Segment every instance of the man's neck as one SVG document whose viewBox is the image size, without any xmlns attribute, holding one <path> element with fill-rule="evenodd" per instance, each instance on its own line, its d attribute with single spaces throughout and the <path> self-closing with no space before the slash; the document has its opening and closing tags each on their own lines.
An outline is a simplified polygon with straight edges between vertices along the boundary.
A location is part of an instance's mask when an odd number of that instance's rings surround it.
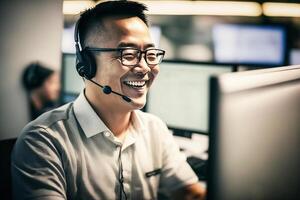
<svg viewBox="0 0 300 200">
<path fill-rule="evenodd" d="M 119 109 L 113 108 L 98 100 L 98 101 L 93 100 L 94 97 L 90 97 L 89 95 L 86 95 L 86 97 L 89 102 L 94 110 L 104 123 L 112 132 L 115 136 L 122 140 L 126 137 L 125 136 L 126 132 L 130 125 L 131 121 L 131 116 L 132 112 L 130 111 L 122 111 Z"/>
<path fill-rule="evenodd" d="M 130 125 L 131 113 L 132 112 L 124 113 L 107 111 L 106 112 L 104 108 L 103 111 L 100 107 L 100 109 L 95 109 L 95 110 L 97 114 L 106 125 L 113 133 L 115 136 L 122 140 L 124 139 L 125 135 L 126 132 Z"/>
</svg>

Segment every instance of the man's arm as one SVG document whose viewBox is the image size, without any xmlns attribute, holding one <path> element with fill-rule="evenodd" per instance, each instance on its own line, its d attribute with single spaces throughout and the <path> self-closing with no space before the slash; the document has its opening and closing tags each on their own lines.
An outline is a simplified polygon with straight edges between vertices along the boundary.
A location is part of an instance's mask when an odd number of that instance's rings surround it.
<svg viewBox="0 0 300 200">
<path fill-rule="evenodd" d="M 164 162 L 162 170 L 161 183 L 162 188 L 166 189 L 169 193 L 172 199 L 185 200 L 194 199 L 198 199 L 200 200 L 205 199 L 206 191 L 203 185 L 199 181 L 196 175 L 188 163 L 187 163 L 185 155 L 179 151 L 179 148 L 172 135 L 168 130 L 166 126 L 163 129 L 164 134 L 163 147 L 164 151 L 163 156 L 163 162 Z"/>
<path fill-rule="evenodd" d="M 59 151 L 53 141 L 53 139 L 44 129 L 37 129 L 28 131 L 18 139 L 15 145 L 12 156 L 12 164 L 11 168 L 14 199 L 51 199 L 59 200 L 66 199 L 65 189 L 66 187 L 65 176 L 61 160 L 60 161 L 61 156 Z"/>
</svg>

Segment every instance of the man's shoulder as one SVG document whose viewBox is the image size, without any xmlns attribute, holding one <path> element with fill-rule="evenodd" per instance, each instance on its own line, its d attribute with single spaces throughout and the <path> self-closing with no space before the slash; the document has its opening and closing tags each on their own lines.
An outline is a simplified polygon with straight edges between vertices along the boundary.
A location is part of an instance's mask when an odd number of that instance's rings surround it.
<svg viewBox="0 0 300 200">
<path fill-rule="evenodd" d="M 42 149 L 42 151 L 53 146 L 56 148 L 61 149 L 66 147 L 66 145 L 70 143 L 69 139 L 74 139 L 74 135 L 76 135 L 76 128 L 71 128 L 76 121 L 72 111 L 73 103 L 69 103 L 62 106 L 47 112 L 43 114 L 36 119 L 27 124 L 22 130 L 16 142 L 14 150 L 17 153 L 21 153 L 30 146 L 34 151 L 38 151 L 38 149 Z"/>
<path fill-rule="evenodd" d="M 55 126 L 59 123 L 63 121 L 65 121 L 69 119 L 71 114 L 71 110 L 73 105 L 72 103 L 69 103 L 44 113 L 34 120 L 29 123 L 23 128 L 22 133 L 23 134 L 31 130 L 35 130 L 39 129 L 48 130 Z"/>
<path fill-rule="evenodd" d="M 30 123 L 31 125 L 35 126 L 48 127 L 55 123 L 56 123 L 59 121 L 65 120 L 69 118 L 70 111 L 71 107 L 72 109 L 73 103 L 69 103 L 44 113 L 36 119 Z"/>
</svg>

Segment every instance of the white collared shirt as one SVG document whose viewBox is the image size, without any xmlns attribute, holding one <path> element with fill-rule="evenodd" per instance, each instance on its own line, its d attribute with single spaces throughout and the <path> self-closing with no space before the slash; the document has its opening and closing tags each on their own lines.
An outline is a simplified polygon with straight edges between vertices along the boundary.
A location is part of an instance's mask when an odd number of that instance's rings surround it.
<svg viewBox="0 0 300 200">
<path fill-rule="evenodd" d="M 13 189 L 17 194 L 18 199 L 32 198 L 59 199 L 119 199 L 120 189 L 119 174 L 122 172 L 124 189 L 127 199 L 156 199 L 159 189 L 170 192 L 186 185 L 196 183 L 198 179 L 188 164 L 183 154 L 179 152 L 179 149 L 167 127 L 161 120 L 150 114 L 139 111 L 133 111 L 131 125 L 128 130 L 123 144 L 113 134 L 98 116 L 88 102 L 83 93 L 73 102 L 45 114 L 25 127 L 15 146 L 12 159 Z M 123 193 L 121 198 L 126 199 Z"/>
</svg>

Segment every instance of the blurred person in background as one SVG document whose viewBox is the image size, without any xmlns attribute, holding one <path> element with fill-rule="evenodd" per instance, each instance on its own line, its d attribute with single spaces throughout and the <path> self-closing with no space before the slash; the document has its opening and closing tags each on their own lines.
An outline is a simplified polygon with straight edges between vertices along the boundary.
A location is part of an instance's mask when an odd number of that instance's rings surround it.
<svg viewBox="0 0 300 200">
<path fill-rule="evenodd" d="M 27 94 L 30 111 L 31 120 L 33 120 L 43 113 L 52 109 L 58 106 L 58 100 L 59 98 L 61 85 L 60 84 L 59 74 L 55 71 L 44 66 L 39 63 L 30 63 L 25 69 L 23 73 L 22 82 Z"/>
</svg>

